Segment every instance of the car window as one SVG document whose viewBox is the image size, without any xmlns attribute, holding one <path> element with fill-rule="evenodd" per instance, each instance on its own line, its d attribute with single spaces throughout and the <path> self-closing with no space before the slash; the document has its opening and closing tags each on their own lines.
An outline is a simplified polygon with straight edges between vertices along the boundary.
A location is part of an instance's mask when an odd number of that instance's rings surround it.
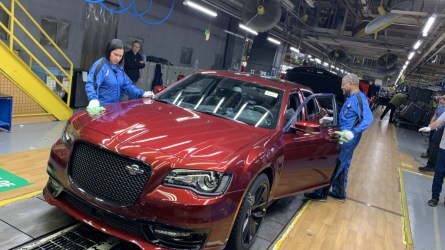
<svg viewBox="0 0 445 250">
<path fill-rule="evenodd" d="M 306 108 L 307 106 L 307 113 L 308 117 L 310 117 L 318 114 L 320 110 L 314 98 L 308 102 Z M 302 92 L 305 98 L 306 98 L 313 94 L 309 91 L 305 90 L 302 90 Z"/>
<path fill-rule="evenodd" d="M 297 93 L 291 93 L 289 96 L 288 102 L 286 107 L 285 116 L 285 120 L 284 124 L 288 124 L 287 123 L 292 117 L 296 113 L 297 109 L 300 105 L 300 102 L 299 97 Z M 300 114 L 298 116 L 297 121 L 301 120 L 301 111 Z"/>
<path fill-rule="evenodd" d="M 276 128 L 279 116 L 279 111 L 283 97 L 283 91 L 252 82 L 248 82 L 230 78 L 206 74 L 196 74 L 186 79 L 161 93 L 157 100 L 162 101 L 185 108 L 246 124 L 251 126 L 271 129 Z"/>
</svg>

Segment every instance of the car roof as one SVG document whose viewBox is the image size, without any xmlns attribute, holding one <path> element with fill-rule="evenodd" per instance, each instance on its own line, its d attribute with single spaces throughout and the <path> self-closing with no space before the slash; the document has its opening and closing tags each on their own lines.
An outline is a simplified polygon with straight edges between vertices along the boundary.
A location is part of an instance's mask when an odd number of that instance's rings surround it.
<svg viewBox="0 0 445 250">
<path fill-rule="evenodd" d="M 250 74 L 243 72 L 235 72 L 216 70 L 204 70 L 197 73 L 214 75 L 243 81 L 255 83 L 259 84 L 278 89 L 290 91 L 296 89 L 300 89 L 313 91 L 309 87 L 296 83 L 276 78 L 266 76 L 262 76 Z"/>
</svg>

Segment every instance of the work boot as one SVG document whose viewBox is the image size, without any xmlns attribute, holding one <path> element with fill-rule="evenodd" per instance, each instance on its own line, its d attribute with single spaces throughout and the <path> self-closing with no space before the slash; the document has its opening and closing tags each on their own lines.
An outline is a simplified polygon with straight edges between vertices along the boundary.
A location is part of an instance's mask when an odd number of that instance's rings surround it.
<svg viewBox="0 0 445 250">
<path fill-rule="evenodd" d="M 332 193 L 333 192 L 329 192 L 328 195 L 329 196 L 335 199 L 340 202 L 345 203 L 346 199 L 345 197 L 341 197 Z"/>
<path fill-rule="evenodd" d="M 428 205 L 432 207 L 436 207 L 437 206 L 439 201 L 439 197 L 437 197 L 433 196 L 428 202 Z"/>
<path fill-rule="evenodd" d="M 429 158 L 429 154 L 425 152 L 421 154 L 421 158 Z"/>
<path fill-rule="evenodd" d="M 327 196 L 326 194 L 322 195 L 319 195 L 313 192 L 314 193 L 304 193 L 304 197 L 307 199 L 321 202 L 326 202 L 327 200 Z"/>
<path fill-rule="evenodd" d="M 427 165 L 427 166 L 417 168 L 421 171 L 428 172 L 435 172 L 435 168 L 431 167 Z"/>
</svg>

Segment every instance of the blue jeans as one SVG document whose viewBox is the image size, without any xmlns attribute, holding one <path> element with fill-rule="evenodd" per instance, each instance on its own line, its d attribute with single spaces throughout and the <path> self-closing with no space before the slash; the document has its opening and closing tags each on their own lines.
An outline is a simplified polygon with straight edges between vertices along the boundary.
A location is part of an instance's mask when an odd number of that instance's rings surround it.
<svg viewBox="0 0 445 250">
<path fill-rule="evenodd" d="M 437 162 L 435 168 L 435 172 L 433 180 L 432 189 L 432 196 L 435 197 L 439 197 L 442 190 L 442 187 L 445 175 L 445 150 L 441 148 L 439 150 Z"/>
<path fill-rule="evenodd" d="M 361 134 L 356 135 L 350 142 L 344 143 L 341 147 L 340 153 L 337 159 L 337 164 L 331 178 L 331 184 L 330 186 L 315 190 L 315 193 L 319 195 L 326 195 L 331 186 L 332 188 L 332 194 L 339 197 L 344 198 L 346 197 L 346 192 L 347 180 L 350 166 L 352 161 L 353 153 L 355 149 L 359 143 L 361 138 Z"/>
</svg>

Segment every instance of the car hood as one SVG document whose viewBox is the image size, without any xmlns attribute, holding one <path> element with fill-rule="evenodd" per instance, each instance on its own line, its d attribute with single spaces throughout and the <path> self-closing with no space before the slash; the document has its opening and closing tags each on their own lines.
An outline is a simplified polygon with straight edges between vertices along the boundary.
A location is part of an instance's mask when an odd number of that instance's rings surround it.
<svg viewBox="0 0 445 250">
<path fill-rule="evenodd" d="M 87 114 L 83 115 L 82 124 L 87 124 L 86 127 L 109 136 L 111 141 L 117 140 L 161 151 L 178 157 L 221 162 L 228 156 L 250 143 L 254 143 L 270 133 L 270 130 L 258 128 L 222 118 L 189 110 L 172 105 L 146 99 L 115 104 L 106 106 L 106 112 L 99 117 L 93 118 Z M 89 122 L 84 120 L 89 118 Z"/>
</svg>

